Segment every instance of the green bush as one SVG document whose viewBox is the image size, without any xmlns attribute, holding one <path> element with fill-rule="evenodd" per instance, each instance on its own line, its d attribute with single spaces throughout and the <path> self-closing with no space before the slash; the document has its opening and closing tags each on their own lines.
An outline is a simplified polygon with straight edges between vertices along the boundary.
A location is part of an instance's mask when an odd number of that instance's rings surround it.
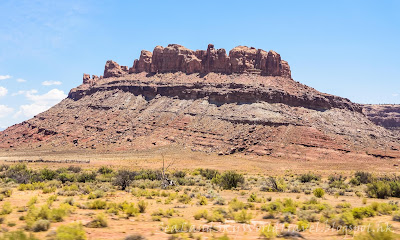
<svg viewBox="0 0 400 240">
<path fill-rule="evenodd" d="M 297 229 L 299 232 L 306 231 L 310 226 L 309 222 L 304 220 L 305 221 L 298 221 L 297 224 Z"/>
<path fill-rule="evenodd" d="M 229 203 L 229 208 L 233 210 L 233 211 L 237 211 L 241 210 L 245 208 L 245 204 L 236 198 L 232 199 Z"/>
<path fill-rule="evenodd" d="M 269 224 L 270 225 L 264 226 L 262 227 L 260 232 L 260 236 L 265 239 L 274 239 L 276 236 L 277 235 L 274 226 L 273 226 Z"/>
<path fill-rule="evenodd" d="M 214 183 L 218 184 L 219 185 L 224 189 L 228 189 L 237 188 L 239 184 L 244 184 L 245 181 L 243 175 L 241 174 L 239 174 L 234 171 L 226 171 L 228 172 L 224 172 L 222 175 L 218 175 L 212 179 Z"/>
<path fill-rule="evenodd" d="M 201 205 L 207 205 L 208 203 L 208 201 L 206 197 L 205 196 L 201 196 L 200 195 L 198 204 Z"/>
<path fill-rule="evenodd" d="M 356 236 L 355 237 L 354 239 L 357 240 L 391 240 L 400 239 L 400 235 L 399 234 L 395 234 L 392 229 L 388 230 L 386 225 L 382 224 L 377 227 L 375 226 Z"/>
<path fill-rule="evenodd" d="M 389 197 L 393 195 L 392 194 L 391 188 L 389 183 L 385 181 L 376 181 L 369 184 L 367 184 L 367 187 L 366 192 L 369 197 L 384 199 Z"/>
<path fill-rule="evenodd" d="M 10 202 L 5 202 L 3 205 L 1 212 L 0 210 L 0 215 L 6 215 L 11 213 L 13 209 Z"/>
<path fill-rule="evenodd" d="M 138 202 L 138 206 L 139 210 L 140 213 L 144 213 L 145 212 L 148 205 L 148 203 L 142 200 Z"/>
<path fill-rule="evenodd" d="M 98 214 L 93 220 L 86 224 L 86 227 L 91 228 L 104 228 L 108 226 L 107 220 L 104 214 Z"/>
<path fill-rule="evenodd" d="M 251 213 L 247 213 L 247 211 L 243 209 L 242 211 L 241 209 L 241 211 L 234 214 L 234 220 L 239 223 L 249 223 L 252 218 L 252 214 Z"/>
<path fill-rule="evenodd" d="M 110 168 L 105 166 L 101 166 L 98 170 L 99 173 L 102 174 L 109 174 L 113 172 L 113 169 Z"/>
<path fill-rule="evenodd" d="M 189 197 L 187 194 L 183 194 L 178 197 L 178 202 L 185 204 L 189 204 L 191 201 L 190 195 Z"/>
<path fill-rule="evenodd" d="M 98 199 L 99 200 L 95 200 L 91 202 L 89 202 L 87 203 L 87 207 L 90 209 L 105 209 L 107 204 L 106 202 Z"/>
<path fill-rule="evenodd" d="M 361 220 L 366 217 L 371 217 L 375 216 L 375 212 L 372 208 L 368 207 L 356 207 L 358 208 L 353 208 L 351 211 L 355 219 L 361 219 Z"/>
<path fill-rule="evenodd" d="M 119 187 L 122 189 L 120 190 L 125 190 L 131 183 L 134 180 L 137 173 L 132 171 L 126 170 L 119 170 L 115 177 L 114 181 L 113 182 L 114 185 Z"/>
<path fill-rule="evenodd" d="M 48 230 L 50 226 L 50 222 L 49 220 L 41 219 L 39 220 L 38 220 L 34 223 L 32 227 L 32 231 L 37 232 L 43 231 L 47 231 Z"/>
<path fill-rule="evenodd" d="M 201 210 L 197 211 L 194 215 L 194 217 L 196 220 L 200 220 L 202 218 L 207 219 L 208 215 L 208 211 L 206 210 Z"/>
<path fill-rule="evenodd" d="M 321 198 L 325 195 L 325 191 L 321 188 L 317 188 L 315 189 L 314 189 L 313 193 L 315 197 L 320 198 Z"/>
<path fill-rule="evenodd" d="M 21 230 L 17 230 L 19 231 L 8 232 L 4 233 L 1 237 L 0 235 L 0 240 L 39 240 L 36 238 L 31 234 L 28 236 Z"/>
<path fill-rule="evenodd" d="M 47 180 L 51 180 L 56 179 L 57 175 L 58 175 L 57 172 L 46 168 L 45 168 L 41 170 L 40 171 L 40 175 L 41 179 L 45 181 Z"/>
<path fill-rule="evenodd" d="M 171 234 L 182 232 L 186 232 L 190 231 L 191 227 L 191 226 L 190 222 L 182 218 L 172 218 L 168 220 L 168 224 L 166 229 L 166 233 Z"/>
<path fill-rule="evenodd" d="M 57 228 L 56 233 L 56 240 L 85 240 L 87 239 L 86 234 L 83 228 L 82 224 L 78 223 L 69 223 L 71 224 L 62 225 Z"/>
<path fill-rule="evenodd" d="M 220 174 L 218 170 L 208 169 L 199 169 L 200 175 L 205 178 L 209 180 L 213 179 L 214 178 L 218 175 Z"/>
<path fill-rule="evenodd" d="M 300 182 L 305 183 L 313 181 L 320 181 L 321 177 L 310 172 L 305 174 L 300 175 L 298 179 L 299 179 Z"/>
</svg>

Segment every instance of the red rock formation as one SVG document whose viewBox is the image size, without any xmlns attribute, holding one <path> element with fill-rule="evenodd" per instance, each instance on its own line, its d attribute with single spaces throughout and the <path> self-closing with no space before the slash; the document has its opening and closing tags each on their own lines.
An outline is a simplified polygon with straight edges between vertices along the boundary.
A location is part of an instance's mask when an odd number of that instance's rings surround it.
<svg viewBox="0 0 400 240">
<path fill-rule="evenodd" d="M 89 74 L 85 74 L 84 72 L 83 77 L 83 84 L 88 84 L 90 80 L 90 75 Z"/>
<path fill-rule="evenodd" d="M 273 51 L 267 52 L 261 49 L 257 49 L 253 47 L 241 46 L 235 47 L 229 53 L 229 57 L 226 53 L 225 49 L 215 49 L 213 44 L 209 44 L 207 50 L 200 50 L 194 51 L 177 44 L 171 44 L 166 47 L 158 46 L 154 48 L 153 53 L 145 50 L 142 50 L 139 60 L 135 60 L 133 65 L 129 70 L 124 66 L 120 66 L 116 63 L 112 61 L 108 61 L 105 68 L 104 77 L 119 77 L 127 72 L 132 73 L 146 72 L 151 73 L 184 72 L 188 74 L 197 73 L 208 73 L 212 72 L 225 74 L 238 73 L 250 73 L 271 76 L 281 76 L 291 78 L 291 73 L 290 68 L 287 62 L 282 60 L 279 54 Z"/>
<path fill-rule="evenodd" d="M 128 68 L 125 66 L 121 66 L 117 63 L 111 60 L 108 60 L 106 63 L 104 73 L 104 78 L 113 77 L 118 77 L 128 73 Z"/>
<path fill-rule="evenodd" d="M 137 72 L 135 73 L 142 72 L 151 72 L 152 56 L 153 55 L 150 51 L 144 50 L 142 50 L 141 53 L 139 60 L 136 59 L 134 62 L 133 66 L 130 70 L 129 68 L 129 73 L 132 73 Z"/>
</svg>

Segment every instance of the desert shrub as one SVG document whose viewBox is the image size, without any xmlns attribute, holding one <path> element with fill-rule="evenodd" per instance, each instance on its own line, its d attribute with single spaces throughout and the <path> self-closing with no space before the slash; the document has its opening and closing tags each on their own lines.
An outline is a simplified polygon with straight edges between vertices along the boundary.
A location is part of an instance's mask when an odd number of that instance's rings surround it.
<svg viewBox="0 0 400 240">
<path fill-rule="evenodd" d="M 245 203 L 242 202 L 236 198 L 232 199 L 229 203 L 229 208 L 233 210 L 233 211 L 237 211 L 241 210 L 245 208 Z"/>
<path fill-rule="evenodd" d="M 186 171 L 175 171 L 173 174 L 174 177 L 179 178 L 184 178 L 186 175 Z"/>
<path fill-rule="evenodd" d="M 191 201 L 191 200 L 190 196 L 186 194 L 183 194 L 178 197 L 178 202 L 185 204 L 189 204 Z"/>
<path fill-rule="evenodd" d="M 212 204 L 217 205 L 225 205 L 226 203 L 225 204 L 225 199 L 221 197 L 218 197 L 214 200 L 216 201 Z"/>
<path fill-rule="evenodd" d="M 224 172 L 222 175 L 218 175 L 212 179 L 213 182 L 219 185 L 224 189 L 228 189 L 237 188 L 239 184 L 244 184 L 245 181 L 243 175 L 241 174 L 239 174 L 234 171 L 226 171 L 228 172 Z"/>
<path fill-rule="evenodd" d="M 194 215 L 194 217 L 196 220 L 200 220 L 202 218 L 207 219 L 208 215 L 208 211 L 206 210 L 201 210 L 197 211 Z"/>
<path fill-rule="evenodd" d="M 101 166 L 98 170 L 99 173 L 102 174 L 109 174 L 113 172 L 113 169 L 105 166 Z"/>
<path fill-rule="evenodd" d="M 357 219 L 362 219 L 366 217 L 371 217 L 375 216 L 375 212 L 372 208 L 368 207 L 357 207 L 352 209 L 351 212 L 352 213 L 354 218 Z"/>
<path fill-rule="evenodd" d="M 390 184 L 388 182 L 384 181 L 376 181 L 369 184 L 367 184 L 366 194 L 370 197 L 383 199 L 391 196 L 392 195 L 391 190 Z"/>
<path fill-rule="evenodd" d="M 253 192 L 249 197 L 247 200 L 249 202 L 261 202 L 261 200 L 262 199 L 258 198 L 257 194 Z"/>
<path fill-rule="evenodd" d="M 252 214 L 247 212 L 247 211 L 243 209 L 243 210 L 240 211 L 234 214 L 234 220 L 239 223 L 249 223 L 252 217 Z"/>
<path fill-rule="evenodd" d="M 13 191 L 11 190 L 13 189 L 7 188 L 3 189 L 1 189 L 0 192 L 0 194 L 4 196 L 5 197 L 11 197 Z"/>
<path fill-rule="evenodd" d="M 392 229 L 387 229 L 387 226 L 382 224 L 383 225 L 374 226 L 373 225 L 371 229 L 369 229 L 358 235 L 353 239 L 358 240 L 390 240 L 399 239 L 400 237 L 398 234 L 394 233 Z"/>
<path fill-rule="evenodd" d="M 18 163 L 20 164 L 13 165 L 8 168 L 5 173 L 5 177 L 9 178 L 13 180 L 18 183 L 24 183 L 26 184 L 30 182 L 32 172 L 27 168 L 26 164 L 22 164 Z"/>
<path fill-rule="evenodd" d="M 198 204 L 201 205 L 207 205 L 208 203 L 208 201 L 206 197 L 205 196 L 201 196 L 200 195 Z"/>
<path fill-rule="evenodd" d="M 87 207 L 90 209 L 105 209 L 107 204 L 106 202 L 98 199 L 99 200 L 95 200 L 87 203 Z"/>
<path fill-rule="evenodd" d="M 124 238 L 124 240 L 146 240 L 146 238 L 141 235 L 137 234 L 132 234 L 134 235 L 130 235 Z"/>
<path fill-rule="evenodd" d="M 265 239 L 274 239 L 276 236 L 276 231 L 274 227 L 275 226 L 273 226 L 269 224 L 270 225 L 264 226 L 262 227 L 260 232 L 260 236 Z"/>
<path fill-rule="evenodd" d="M 212 214 L 208 214 L 207 218 L 206 218 L 208 222 L 219 222 L 224 223 L 225 221 L 225 217 L 222 211 L 218 210 L 214 210 Z"/>
<path fill-rule="evenodd" d="M 313 193 L 315 197 L 320 198 L 321 198 L 325 195 L 325 191 L 321 188 L 317 188 L 315 189 L 314 189 Z"/>
<path fill-rule="evenodd" d="M 335 175 L 331 175 L 328 177 L 329 185 L 331 188 L 346 189 L 349 187 L 348 184 L 345 183 L 346 177 L 340 174 L 333 174 Z"/>
<path fill-rule="evenodd" d="M 302 232 L 302 231 L 306 231 L 310 226 L 309 222 L 304 220 L 304 221 L 302 220 L 300 221 L 298 221 L 297 224 L 297 231 Z"/>
<path fill-rule="evenodd" d="M 344 227 L 350 229 L 354 229 L 354 228 L 357 224 L 357 222 L 352 213 L 350 212 L 345 212 L 340 215 L 335 217 L 331 217 L 333 218 L 329 219 L 328 224 L 333 227 L 339 227 L 339 226 L 343 228 Z"/>
<path fill-rule="evenodd" d="M 93 199 L 102 198 L 104 195 L 104 191 L 100 190 L 96 190 L 96 191 L 89 193 L 88 198 L 89 199 Z"/>
<path fill-rule="evenodd" d="M 32 227 L 32 231 L 37 232 L 43 231 L 47 231 L 49 229 L 50 225 L 50 221 L 48 220 L 47 220 L 42 219 L 38 220 L 34 223 Z"/>
<path fill-rule="evenodd" d="M 89 182 L 91 182 L 95 180 L 97 175 L 96 172 L 92 171 L 93 172 L 84 172 L 80 173 L 77 177 L 77 181 L 80 182 L 84 183 Z"/>
<path fill-rule="evenodd" d="M 220 174 L 218 170 L 208 169 L 199 169 L 200 175 L 205 178 L 209 180 L 210 180 L 216 177 Z"/>
<path fill-rule="evenodd" d="M 397 212 L 393 214 L 392 220 L 398 222 L 400 222 L 400 212 Z"/>
<path fill-rule="evenodd" d="M 142 170 L 138 172 L 135 172 L 136 177 L 135 175 L 134 179 L 137 180 L 148 180 L 152 181 L 157 180 L 161 180 L 162 172 L 158 170 L 152 170 L 148 169 L 146 170 Z"/>
<path fill-rule="evenodd" d="M 82 171 L 82 168 L 79 166 L 72 166 L 72 165 L 68 167 L 67 170 L 68 171 L 75 173 L 78 173 Z"/>
<path fill-rule="evenodd" d="M 139 214 L 139 210 L 133 203 L 129 203 L 125 202 L 121 204 L 122 209 L 124 213 L 125 213 L 128 218 L 132 216 L 137 216 Z"/>
<path fill-rule="evenodd" d="M 71 205 L 69 206 L 73 206 L 75 202 L 75 201 L 73 197 L 69 197 L 65 199 L 64 202 L 65 203 Z"/>
<path fill-rule="evenodd" d="M 283 178 L 278 178 L 270 176 L 267 180 L 266 183 L 266 188 L 260 189 L 263 191 L 280 192 L 282 192 L 286 190 L 287 186 Z"/>
<path fill-rule="evenodd" d="M 94 219 L 86 224 L 86 227 L 91 228 L 103 228 L 108 226 L 107 220 L 104 214 L 98 214 Z"/>
<path fill-rule="evenodd" d="M 44 195 L 45 194 L 56 192 L 55 191 L 58 189 L 55 187 L 45 187 L 45 189 L 44 187 L 42 191 Z"/>
<path fill-rule="evenodd" d="M 132 171 L 126 170 L 119 170 L 117 173 L 113 182 L 114 185 L 117 186 L 121 188 L 121 190 L 125 190 L 135 178 L 136 174 L 137 173 Z"/>
<path fill-rule="evenodd" d="M 39 240 L 36 238 L 31 234 L 28 236 L 21 230 L 17 230 L 19 231 L 8 232 L 4 233 L 1 237 L 0 235 L 0 240 Z"/>
<path fill-rule="evenodd" d="M 142 200 L 138 202 L 138 206 L 139 210 L 140 213 L 144 213 L 145 212 L 148 205 L 148 203 L 143 200 Z"/>
<path fill-rule="evenodd" d="M 350 181 L 351 184 L 354 185 L 358 186 L 358 185 L 371 183 L 375 180 L 374 179 L 371 173 L 361 171 L 357 171 L 354 176 Z"/>
<path fill-rule="evenodd" d="M 62 225 L 57 228 L 56 233 L 56 240 L 85 240 L 87 239 L 86 234 L 81 223 L 69 223 L 71 224 Z"/>
<path fill-rule="evenodd" d="M 11 213 L 13 209 L 10 202 L 5 202 L 3 205 L 3 206 L 0 212 L 0 215 L 6 215 Z"/>
<path fill-rule="evenodd" d="M 40 176 L 42 180 L 52 180 L 56 178 L 57 176 L 57 172 L 46 168 L 40 170 Z"/>
<path fill-rule="evenodd" d="M 320 219 L 318 219 L 318 215 L 313 211 L 315 210 L 302 210 L 298 212 L 297 213 L 298 219 L 301 220 L 309 222 L 316 222 Z"/>
<path fill-rule="evenodd" d="M 394 180 L 396 181 L 390 181 L 388 182 L 391 189 L 391 196 L 394 197 L 398 197 L 396 198 L 400 197 L 400 181 L 398 180 Z"/>
<path fill-rule="evenodd" d="M 303 174 L 298 177 L 300 178 L 298 178 L 300 182 L 305 183 L 313 181 L 320 181 L 321 177 L 317 175 L 310 172 L 309 173 Z"/>
<path fill-rule="evenodd" d="M 75 175 L 73 174 L 67 173 L 63 172 L 65 173 L 60 173 L 58 176 L 58 180 L 60 180 L 63 184 L 67 182 L 74 182 L 75 180 Z"/>
<path fill-rule="evenodd" d="M 171 234 L 182 232 L 187 232 L 191 230 L 191 226 L 190 222 L 182 218 L 172 218 L 168 220 L 168 224 L 166 229 L 166 233 Z"/>
</svg>

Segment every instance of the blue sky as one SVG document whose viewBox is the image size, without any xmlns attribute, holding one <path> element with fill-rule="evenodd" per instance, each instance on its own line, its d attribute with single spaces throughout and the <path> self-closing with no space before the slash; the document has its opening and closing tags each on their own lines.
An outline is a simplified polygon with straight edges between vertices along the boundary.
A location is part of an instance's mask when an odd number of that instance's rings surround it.
<svg viewBox="0 0 400 240">
<path fill-rule="evenodd" d="M 205 49 L 210 42 L 218 48 L 230 49 L 238 45 L 244 45 L 276 51 L 290 64 L 293 79 L 321 91 L 345 97 L 360 103 L 400 103 L 400 1 L 257 1 L 81 1 L 1 0 L 0 5 L 1 17 L 0 28 L 0 129 L 25 120 L 57 103 L 68 94 L 70 89 L 81 84 L 83 73 L 102 75 L 106 60 L 111 59 L 123 65 L 131 66 L 134 59 L 138 58 L 141 49 L 151 50 L 157 45 L 177 43 L 192 49 Z"/>
</svg>

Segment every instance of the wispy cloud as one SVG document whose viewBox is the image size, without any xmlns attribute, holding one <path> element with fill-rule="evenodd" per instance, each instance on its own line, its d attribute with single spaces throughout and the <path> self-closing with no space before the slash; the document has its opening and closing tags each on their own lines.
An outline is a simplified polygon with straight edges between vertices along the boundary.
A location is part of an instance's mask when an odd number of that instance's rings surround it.
<svg viewBox="0 0 400 240">
<path fill-rule="evenodd" d="M 8 117 L 9 115 L 13 113 L 14 109 L 5 105 L 0 105 L 0 118 Z"/>
<path fill-rule="evenodd" d="M 15 80 L 18 81 L 16 82 L 22 83 L 26 82 L 26 80 L 21 78 L 19 78 Z"/>
<path fill-rule="evenodd" d="M 13 76 L 7 75 L 0 75 L 0 80 L 4 80 L 9 79 Z"/>
<path fill-rule="evenodd" d="M 42 95 L 38 94 L 36 90 L 25 91 L 20 93 L 20 94 L 24 94 L 27 99 L 31 102 L 31 104 L 21 105 L 18 112 L 13 116 L 16 118 L 21 117 L 21 116 L 30 118 L 41 112 L 45 111 L 62 100 L 63 99 L 67 97 L 67 96 L 64 92 L 64 91 L 57 89 L 53 89 L 48 92 Z"/>
<path fill-rule="evenodd" d="M 36 94 L 38 91 L 36 89 L 32 89 L 30 90 L 21 90 L 15 93 L 12 93 L 12 96 L 23 95 L 27 96 L 28 95 Z"/>
<path fill-rule="evenodd" d="M 59 81 L 45 81 L 41 83 L 43 84 L 41 85 L 45 86 L 60 85 L 63 83 Z"/>
<path fill-rule="evenodd" d="M 0 85 L 0 97 L 6 96 L 7 95 L 8 91 L 5 87 L 1 87 Z"/>
</svg>

